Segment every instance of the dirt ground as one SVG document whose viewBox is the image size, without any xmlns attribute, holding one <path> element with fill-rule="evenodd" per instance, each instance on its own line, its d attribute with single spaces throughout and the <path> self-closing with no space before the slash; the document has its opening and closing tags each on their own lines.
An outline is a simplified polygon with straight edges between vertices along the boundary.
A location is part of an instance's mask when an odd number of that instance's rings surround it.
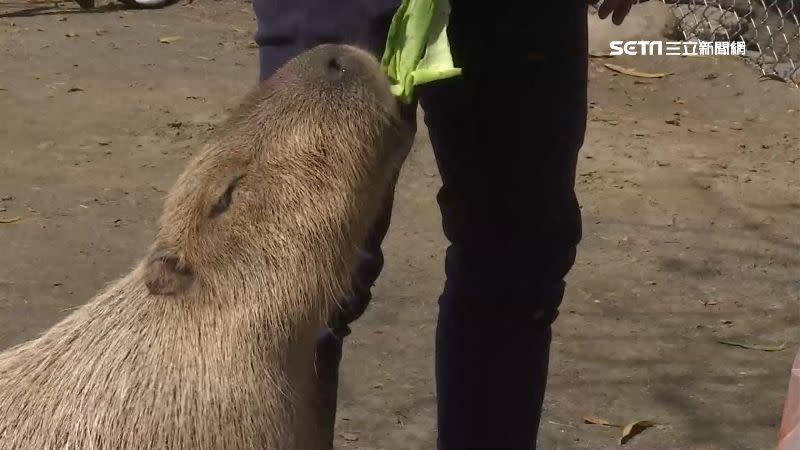
<svg viewBox="0 0 800 450">
<path fill-rule="evenodd" d="M 774 80 L 759 81 L 756 70 L 737 58 L 626 57 L 590 60 L 590 121 L 580 160 L 578 189 L 584 217 L 584 236 L 555 331 L 550 378 L 540 436 L 540 448 L 607 448 L 619 445 L 620 427 L 584 424 L 584 416 L 598 416 L 618 425 L 645 419 L 658 423 L 627 443 L 624 448 L 701 447 L 764 449 L 774 446 L 791 364 L 800 341 L 797 331 L 800 276 L 800 89 Z M 191 154 L 257 78 L 257 50 L 250 44 L 255 24 L 248 0 L 203 1 L 151 11 L 127 11 L 111 5 L 86 14 L 69 2 L 58 6 L 2 1 L 0 13 L 0 219 L 22 218 L 14 223 L 0 223 L 0 348 L 34 337 L 133 265 L 153 236 L 161 198 Z M 424 127 L 404 169 L 386 250 L 387 266 L 375 290 L 375 299 L 347 344 L 342 379 L 338 445 L 345 449 L 434 449 L 433 334 L 445 246 L 434 196 L 440 183 Z M 645 79 L 618 74 L 603 66 L 608 62 L 651 72 L 673 72 L 664 78 Z M 720 340 L 775 347 L 767 351 L 724 345 Z M 158 41 L 165 36 L 183 37 L 167 45 Z"/>
</svg>

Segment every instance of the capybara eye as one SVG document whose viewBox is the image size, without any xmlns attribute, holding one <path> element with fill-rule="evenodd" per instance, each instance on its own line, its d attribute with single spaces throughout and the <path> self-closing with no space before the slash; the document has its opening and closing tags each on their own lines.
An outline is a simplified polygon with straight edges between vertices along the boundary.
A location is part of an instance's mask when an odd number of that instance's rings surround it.
<svg viewBox="0 0 800 450">
<path fill-rule="evenodd" d="M 232 195 L 234 191 L 238 185 L 239 181 L 244 177 L 242 176 L 238 176 L 232 180 L 224 192 L 217 201 L 212 208 L 210 213 L 210 217 L 216 217 L 228 210 L 232 201 Z"/>
</svg>

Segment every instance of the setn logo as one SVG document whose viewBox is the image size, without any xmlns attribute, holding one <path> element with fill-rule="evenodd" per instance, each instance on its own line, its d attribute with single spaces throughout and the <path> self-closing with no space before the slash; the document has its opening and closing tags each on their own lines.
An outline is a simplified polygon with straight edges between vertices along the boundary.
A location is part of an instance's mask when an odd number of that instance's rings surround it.
<svg viewBox="0 0 800 450">
<path fill-rule="evenodd" d="M 623 54 L 628 55 L 659 55 L 663 54 L 662 41 L 610 41 L 610 47 L 611 49 L 610 56 L 618 56 Z M 640 48 L 640 53 L 636 51 Z"/>
</svg>

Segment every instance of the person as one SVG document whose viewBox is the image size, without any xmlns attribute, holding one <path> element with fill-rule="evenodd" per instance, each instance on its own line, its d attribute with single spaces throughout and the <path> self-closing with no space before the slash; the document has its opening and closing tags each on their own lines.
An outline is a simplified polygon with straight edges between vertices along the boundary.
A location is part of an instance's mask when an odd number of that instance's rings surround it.
<svg viewBox="0 0 800 450">
<path fill-rule="evenodd" d="M 535 449 L 547 374 L 552 323 L 556 318 L 565 288 L 564 277 L 573 265 L 581 235 L 581 215 L 574 188 L 578 152 L 583 142 L 587 112 L 587 0 L 564 0 L 548 2 L 475 2 L 452 0 L 448 35 L 455 66 L 462 68 L 462 76 L 418 86 L 418 96 L 443 184 L 437 195 L 444 233 L 449 242 L 445 257 L 446 281 L 440 298 L 435 340 L 435 360 L 439 449 Z M 388 28 L 400 0 L 253 0 L 262 80 L 295 55 L 320 43 L 345 43 L 362 47 L 380 58 L 384 49 Z M 365 247 L 367 254 L 357 271 L 353 296 L 318 341 L 318 367 L 325 429 L 332 447 L 342 342 L 351 330 L 347 327 L 363 313 L 371 298 L 370 289 L 384 266 L 381 244 L 390 224 L 392 196 Z M 620 24 L 629 11 L 634 0 L 607 0 L 599 7 L 599 16 Z M 415 127 L 416 101 L 406 113 L 410 126 Z"/>
</svg>

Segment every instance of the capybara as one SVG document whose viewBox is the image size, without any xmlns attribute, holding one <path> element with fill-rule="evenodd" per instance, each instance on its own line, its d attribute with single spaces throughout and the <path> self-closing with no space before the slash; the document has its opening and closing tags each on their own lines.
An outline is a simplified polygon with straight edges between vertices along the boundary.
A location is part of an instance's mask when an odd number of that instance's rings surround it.
<svg viewBox="0 0 800 450">
<path fill-rule="evenodd" d="M 128 274 L 109 285 L 90 301 L 38 337 L 0 354 L 0 450 L 93 449 L 319 449 L 315 372 L 315 340 L 339 300 L 347 294 L 359 250 L 409 148 L 411 136 L 376 58 L 356 47 L 326 44 L 313 48 L 292 59 L 254 91 L 189 164 L 166 197 L 156 237 L 144 257 Z"/>
</svg>

